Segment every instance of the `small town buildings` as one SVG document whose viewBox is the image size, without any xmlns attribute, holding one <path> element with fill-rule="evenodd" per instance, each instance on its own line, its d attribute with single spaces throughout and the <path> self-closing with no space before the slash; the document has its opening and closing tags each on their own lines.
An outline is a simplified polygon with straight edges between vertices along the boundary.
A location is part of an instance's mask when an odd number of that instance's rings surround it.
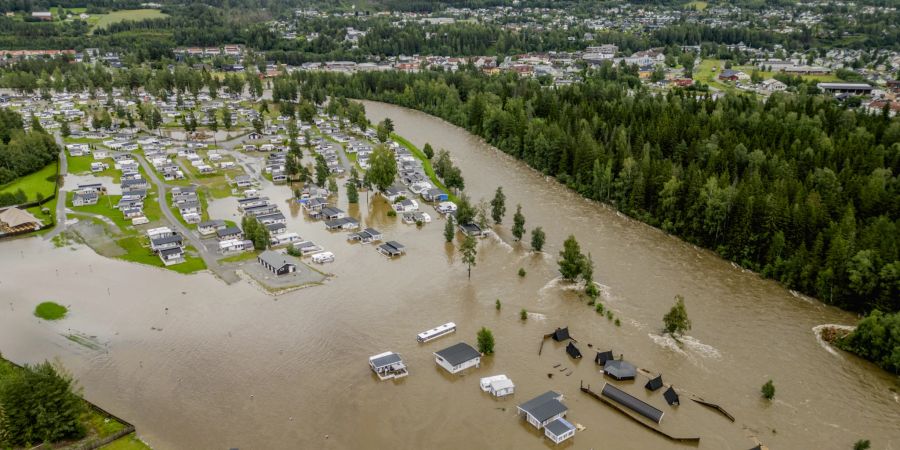
<svg viewBox="0 0 900 450">
<path fill-rule="evenodd" d="M 514 383 L 506 375 L 503 374 L 494 376 L 481 378 L 480 382 L 480 386 L 483 391 L 487 392 L 496 397 L 500 397 L 513 394 L 515 389 Z"/>
<path fill-rule="evenodd" d="M 424 200 L 428 202 L 446 202 L 449 198 L 448 194 L 437 188 L 433 188 L 426 191 L 424 191 L 421 195 Z"/>
<path fill-rule="evenodd" d="M 565 416 L 568 408 L 561 402 L 563 395 L 554 391 L 548 391 L 522 404 L 517 407 L 518 412 L 524 415 L 527 422 L 540 430 L 550 423 Z"/>
<path fill-rule="evenodd" d="M 325 249 L 311 241 L 300 241 L 292 244 L 292 247 L 302 255 L 304 256 L 323 251 Z"/>
<path fill-rule="evenodd" d="M 42 226 L 42 222 L 27 211 L 14 207 L 10 207 L 0 212 L 0 229 L 4 234 L 26 232 L 40 229 Z"/>
<path fill-rule="evenodd" d="M 363 230 L 356 233 L 353 233 L 348 236 L 348 240 L 355 240 L 360 242 L 364 244 L 379 241 L 383 238 L 381 232 L 373 228 L 367 228 Z"/>
<path fill-rule="evenodd" d="M 582 355 L 579 349 L 575 346 L 573 342 L 570 341 L 567 346 L 566 349 L 566 353 L 571 357 L 575 359 L 581 359 Z"/>
<path fill-rule="evenodd" d="M 173 234 L 166 236 L 155 238 L 156 239 L 151 238 L 151 247 L 152 251 L 157 252 L 174 248 L 181 248 L 183 245 L 183 240 L 181 236 L 174 232 Z"/>
<path fill-rule="evenodd" d="M 841 94 L 864 95 L 870 94 L 874 89 L 871 85 L 864 83 L 818 83 L 817 86 L 820 90 L 827 94 Z"/>
<path fill-rule="evenodd" d="M 341 219 L 330 220 L 325 222 L 326 229 L 331 230 L 350 230 L 359 228 L 359 221 L 353 218 L 349 217 L 339 218 Z"/>
<path fill-rule="evenodd" d="M 479 367 L 481 355 L 477 350 L 468 344 L 462 342 L 434 353 L 435 357 L 435 362 L 453 375 L 471 367 Z"/>
<path fill-rule="evenodd" d="M 297 264 L 289 259 L 290 257 L 284 254 L 269 250 L 267 250 L 258 255 L 257 261 L 265 268 L 278 276 L 296 272 L 297 268 Z"/>
<path fill-rule="evenodd" d="M 321 264 L 332 262 L 335 260 L 335 255 L 331 252 L 324 251 L 326 252 L 317 253 L 312 256 L 312 260 L 314 263 Z"/>
<path fill-rule="evenodd" d="M 99 196 L 96 191 L 90 190 L 89 191 L 79 192 L 74 192 L 72 199 L 72 206 L 79 206 L 93 205 L 98 203 Z"/>
<path fill-rule="evenodd" d="M 223 229 L 219 229 L 215 231 L 217 239 L 221 241 L 228 240 L 243 239 L 243 234 L 240 228 L 236 226 L 229 226 Z"/>
<path fill-rule="evenodd" d="M 183 248 L 179 246 L 165 249 L 159 251 L 158 255 L 162 262 L 167 266 L 182 263 L 185 261 Z"/>
<path fill-rule="evenodd" d="M 646 390 L 655 391 L 663 387 L 663 383 L 661 375 L 658 376 L 649 380 L 645 385 Z"/>
<path fill-rule="evenodd" d="M 198 224 L 198 232 L 202 235 L 206 236 L 214 234 L 217 230 L 223 230 L 227 228 L 225 221 L 217 219 L 215 220 L 210 220 L 202 222 Z"/>
<path fill-rule="evenodd" d="M 405 199 L 393 204 L 393 208 L 396 212 L 401 213 L 405 213 L 417 211 L 419 208 L 419 204 L 415 200 L 409 199 Z"/>
<path fill-rule="evenodd" d="M 409 374 L 408 370 L 400 355 L 392 352 L 385 352 L 373 356 L 369 358 L 369 365 L 381 381 L 405 377 Z"/>
</svg>

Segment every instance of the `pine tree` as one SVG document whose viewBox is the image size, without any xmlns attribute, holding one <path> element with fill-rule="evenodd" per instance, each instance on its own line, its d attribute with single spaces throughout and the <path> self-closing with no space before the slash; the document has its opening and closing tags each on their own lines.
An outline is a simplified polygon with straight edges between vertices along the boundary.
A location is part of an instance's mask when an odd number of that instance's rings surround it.
<svg viewBox="0 0 900 450">
<path fill-rule="evenodd" d="M 447 221 L 444 228 L 444 236 L 447 243 L 451 243 L 452 242 L 456 232 L 454 223 L 454 219 L 452 215 L 447 215 Z"/>
<path fill-rule="evenodd" d="M 495 195 L 491 202 L 491 216 L 495 224 L 501 224 L 504 215 L 506 211 L 505 200 L 505 194 L 503 193 L 502 186 L 501 186 L 496 189 Z"/>
<path fill-rule="evenodd" d="M 537 227 L 532 230 L 531 246 L 534 251 L 538 252 L 542 251 L 543 246 L 545 242 L 545 234 L 542 227 Z"/>
<path fill-rule="evenodd" d="M 475 239 L 467 234 L 460 248 L 460 252 L 462 256 L 463 263 L 467 265 L 468 271 L 468 278 L 471 278 L 471 268 L 476 265 L 477 248 Z"/>
<path fill-rule="evenodd" d="M 525 226 L 525 218 L 521 211 L 521 205 L 517 205 L 516 213 L 514 214 L 513 221 L 512 233 L 517 240 L 521 240 L 524 235 L 526 231 Z"/>
</svg>

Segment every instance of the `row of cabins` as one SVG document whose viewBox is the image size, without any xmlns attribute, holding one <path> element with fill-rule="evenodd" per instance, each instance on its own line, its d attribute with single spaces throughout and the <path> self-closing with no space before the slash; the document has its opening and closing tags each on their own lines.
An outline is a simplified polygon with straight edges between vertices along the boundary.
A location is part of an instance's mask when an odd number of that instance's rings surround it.
<svg viewBox="0 0 900 450">
<path fill-rule="evenodd" d="M 203 212 L 202 207 L 196 186 L 179 186 L 171 189 L 172 203 L 187 224 L 200 224 Z"/>
</svg>

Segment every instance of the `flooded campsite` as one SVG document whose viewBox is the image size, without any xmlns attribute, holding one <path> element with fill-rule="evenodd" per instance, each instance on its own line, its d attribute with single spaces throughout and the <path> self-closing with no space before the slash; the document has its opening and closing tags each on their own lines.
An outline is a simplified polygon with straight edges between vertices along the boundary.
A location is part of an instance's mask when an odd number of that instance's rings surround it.
<svg viewBox="0 0 900 450">
<path fill-rule="evenodd" d="M 510 234 L 511 214 L 480 242 L 470 279 L 456 243 L 444 243 L 444 219 L 428 204 L 429 224 L 404 223 L 381 194 L 360 192 L 359 204 L 348 204 L 343 179 L 334 206 L 360 223 L 354 238 L 313 218 L 288 187 L 262 178 L 266 158 L 234 152 L 235 163 L 250 177 L 259 178 L 258 194 L 283 214 L 285 229 L 333 254 L 333 261 L 318 265 L 302 256 L 295 284 L 280 287 L 252 258 L 188 275 L 102 256 L 88 245 L 72 241 L 60 246 L 36 236 L 0 243 L 0 299 L 0 346 L 4 357 L 22 364 L 57 358 L 76 376 L 87 398 L 135 424 L 142 439 L 157 449 L 196 448 L 399 448 L 556 448 L 518 408 L 552 390 L 575 434 L 557 445 L 561 448 L 663 448 L 748 449 L 762 443 L 772 449 L 846 449 L 859 438 L 877 439 L 880 449 L 900 448 L 900 397 L 897 380 L 874 365 L 821 343 L 813 329 L 823 324 L 852 324 L 855 316 L 792 292 L 705 251 L 583 198 L 453 125 L 419 112 L 367 100 L 365 113 L 373 123 L 390 116 L 398 134 L 416 145 L 447 149 L 466 177 L 466 190 L 473 201 L 486 200 L 502 185 L 509 210 L 520 204 L 529 230 L 540 225 L 548 235 L 544 252 L 534 253 Z M 581 291 L 560 278 L 556 261 L 564 239 L 571 233 L 592 256 L 603 303 L 617 320 L 595 312 Z M 435 354 L 462 342 L 474 346 L 481 327 L 493 330 L 496 351 L 456 373 L 435 361 Z M 661 333 L 662 319 L 676 295 L 684 296 L 694 329 L 679 342 Z M 208 197 L 207 218 L 240 223 L 242 209 L 237 196 Z M 69 317 L 57 322 L 40 321 L 31 314 L 35 304 L 50 299 L 69 307 Z M 392 354 L 403 358 L 403 376 L 382 378 L 375 368 L 397 363 Z M 770 378 L 779 387 L 773 402 L 762 400 L 758 388 Z M 455 330 L 419 340 L 416 335 L 451 321 Z M 597 355 L 624 361 L 604 374 Z M 391 242 L 402 255 L 393 257 L 378 245 Z M 634 408 L 618 409 L 599 397 L 615 399 Z M 666 401 L 670 386 L 681 400 L 675 406 Z M 458 348 L 444 354 L 451 361 L 466 351 Z M 644 386 L 661 374 L 655 390 Z M 379 244 L 366 243 L 377 230 Z M 549 336 L 562 327 L 569 336 Z"/>
</svg>

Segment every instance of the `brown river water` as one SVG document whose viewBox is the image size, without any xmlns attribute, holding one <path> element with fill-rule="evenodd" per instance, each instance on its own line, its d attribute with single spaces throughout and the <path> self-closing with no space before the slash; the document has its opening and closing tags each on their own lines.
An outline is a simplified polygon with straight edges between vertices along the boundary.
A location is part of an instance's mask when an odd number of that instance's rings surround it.
<svg viewBox="0 0 900 450">
<path fill-rule="evenodd" d="M 561 448 L 662 449 L 684 447 L 651 433 L 578 390 L 581 380 L 599 392 L 604 381 L 593 361 L 594 349 L 613 350 L 638 366 L 656 372 L 682 392 L 682 405 L 674 409 L 643 389 L 646 377 L 619 386 L 665 411 L 661 429 L 676 436 L 699 436 L 702 449 L 749 449 L 759 440 L 773 449 L 847 449 L 863 437 L 879 449 L 900 449 L 900 402 L 897 379 L 855 357 L 828 349 L 818 342 L 812 328 L 822 324 L 853 324 L 853 315 L 798 295 L 698 248 L 579 197 L 458 128 L 422 113 L 365 101 L 370 120 L 392 117 L 398 132 L 416 144 L 447 148 L 465 175 L 469 196 L 489 199 L 499 184 L 506 191 L 508 215 L 496 238 L 482 240 L 470 281 L 455 248 L 444 244 L 441 219 L 418 229 L 386 216 L 382 199 L 363 200 L 349 212 L 409 247 L 407 256 L 389 262 L 369 245 L 348 244 L 343 233 L 331 234 L 287 204 L 288 188 L 268 185 L 264 192 L 290 214 L 288 228 L 336 253 L 338 261 L 324 268 L 335 275 L 327 284 L 272 297 L 246 282 L 227 285 L 206 272 L 189 276 L 105 258 L 82 246 L 59 248 L 37 237 L 0 243 L 0 352 L 20 364 L 58 358 L 77 377 L 86 397 L 136 425 L 140 436 L 157 449 L 294 448 L 357 449 L 552 448 L 552 443 L 515 415 L 515 406 L 551 388 L 565 395 L 570 421 L 586 427 Z M 595 278 L 603 287 L 603 302 L 622 320 L 619 328 L 584 304 L 576 290 L 557 279 L 556 256 L 566 235 L 573 233 L 595 262 Z M 474 345 L 476 331 L 483 325 L 494 330 L 496 354 L 462 376 L 450 376 L 434 364 L 432 352 L 462 340 Z M 516 203 L 522 203 L 527 229 L 541 225 L 548 235 L 547 254 L 532 254 L 514 243 L 508 228 Z M 694 327 L 681 345 L 659 335 L 661 320 L 677 293 L 683 295 Z M 378 382 L 367 366 L 367 357 L 390 349 L 403 355 L 411 375 L 397 382 Z M 565 354 L 563 345 L 548 341 L 539 357 L 540 336 L 567 324 L 586 358 L 576 362 Z M 516 394 L 498 401 L 479 390 L 479 377 L 505 373 L 516 383 Z M 32 315 L 35 304 L 50 299 L 70 306 L 70 316 L 56 323 L 41 322 Z M 417 344 L 414 334 L 448 321 L 457 322 L 458 333 L 426 344 Z M 690 392 L 722 406 L 736 417 L 735 423 L 688 400 Z M 236 219 L 234 199 L 211 202 L 211 218 Z M 761 400 L 759 387 L 770 378 L 778 389 L 772 402 Z M 70 332 L 94 337 L 93 349 L 65 339 Z M 518 319 L 522 307 L 532 312 L 526 322 Z M 569 377 L 552 366 L 574 369 Z M 522 279 L 516 273 L 521 266 L 528 274 Z"/>
</svg>

